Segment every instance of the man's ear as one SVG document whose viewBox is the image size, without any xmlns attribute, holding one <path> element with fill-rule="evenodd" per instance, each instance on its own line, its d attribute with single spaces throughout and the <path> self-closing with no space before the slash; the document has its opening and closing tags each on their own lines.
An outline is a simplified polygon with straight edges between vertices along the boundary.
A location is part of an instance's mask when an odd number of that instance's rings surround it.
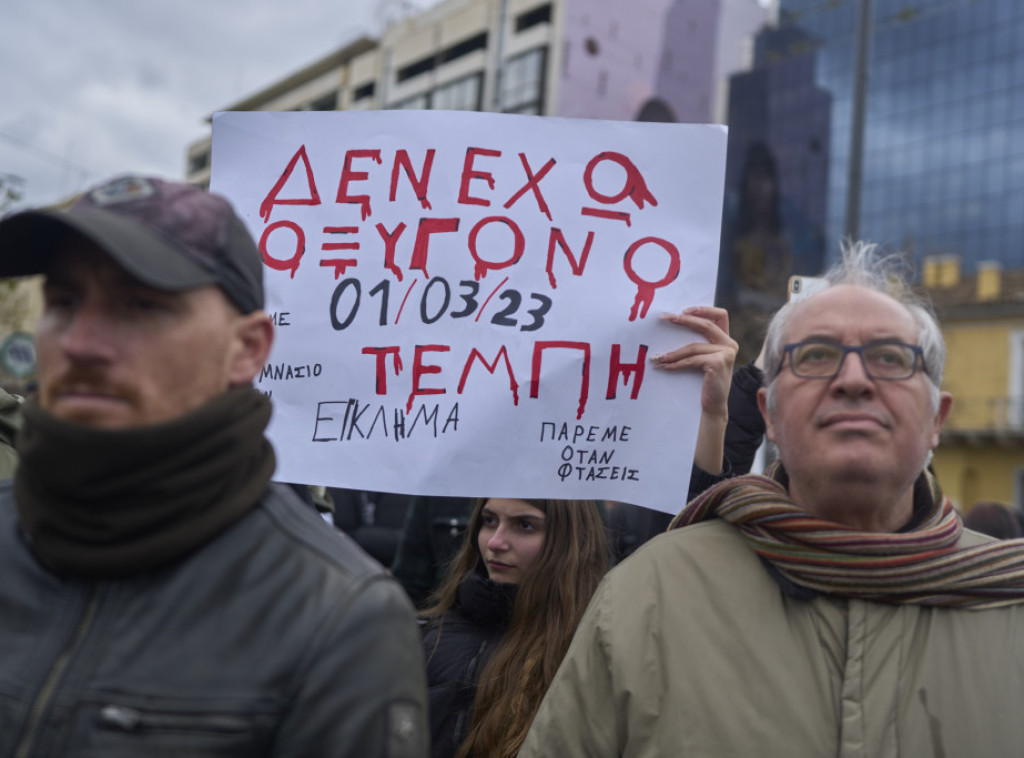
<svg viewBox="0 0 1024 758">
<path fill-rule="evenodd" d="M 767 439 L 773 442 L 775 441 L 772 420 L 769 412 L 767 408 L 767 389 L 763 387 L 757 391 L 757 400 L 758 408 L 765 422 L 766 428 L 765 435 Z"/>
<path fill-rule="evenodd" d="M 254 311 L 239 318 L 235 325 L 236 331 L 233 352 L 229 359 L 228 378 L 230 386 L 238 386 L 251 383 L 260 372 L 266 362 L 273 342 L 274 330 L 270 317 L 263 311 Z"/>
<path fill-rule="evenodd" d="M 932 450 L 939 445 L 941 429 L 951 409 L 953 400 L 952 395 L 948 392 L 941 392 L 939 396 L 939 406 L 934 421 L 934 428 L 931 443 Z"/>
</svg>

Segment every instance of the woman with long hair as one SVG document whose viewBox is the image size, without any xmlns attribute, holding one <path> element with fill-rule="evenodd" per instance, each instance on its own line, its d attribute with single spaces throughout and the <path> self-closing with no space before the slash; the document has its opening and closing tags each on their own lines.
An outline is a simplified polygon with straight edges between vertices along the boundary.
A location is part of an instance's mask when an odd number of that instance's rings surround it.
<svg viewBox="0 0 1024 758">
<path fill-rule="evenodd" d="M 490 498 L 476 503 L 464 540 L 430 606 L 423 613 L 428 620 L 423 640 L 426 654 L 433 758 L 510 758 L 517 753 L 590 600 L 607 568 L 608 549 L 604 525 L 595 501 Z M 718 307 L 698 306 L 660 317 L 705 338 L 650 358 L 655 369 L 702 372 L 701 412 L 689 497 L 723 476 L 723 449 L 728 417 L 728 398 L 737 345 L 729 336 L 728 314 Z"/>
<path fill-rule="evenodd" d="M 453 561 L 431 607 L 423 613 L 430 619 L 423 639 L 427 661 L 433 758 L 514 756 L 565 653 L 584 610 L 606 570 L 608 551 L 603 522 L 594 501 L 490 499 L 477 502 L 464 543 Z"/>
</svg>

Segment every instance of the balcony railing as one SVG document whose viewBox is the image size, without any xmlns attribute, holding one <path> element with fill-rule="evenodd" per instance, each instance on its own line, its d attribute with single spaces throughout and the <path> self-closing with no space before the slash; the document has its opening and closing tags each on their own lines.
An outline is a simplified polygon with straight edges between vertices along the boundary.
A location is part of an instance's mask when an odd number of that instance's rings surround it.
<svg viewBox="0 0 1024 758">
<path fill-rule="evenodd" d="M 1001 396 L 997 397 L 961 397 L 954 395 L 953 405 L 945 425 L 943 433 L 944 437 L 976 436 L 1017 438 L 1024 439 L 1024 397 Z"/>
</svg>

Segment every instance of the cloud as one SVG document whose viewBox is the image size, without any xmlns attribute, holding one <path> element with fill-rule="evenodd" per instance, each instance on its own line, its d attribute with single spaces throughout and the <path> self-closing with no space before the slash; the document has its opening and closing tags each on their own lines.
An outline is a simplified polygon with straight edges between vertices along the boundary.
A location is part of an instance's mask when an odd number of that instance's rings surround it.
<svg viewBox="0 0 1024 758">
<path fill-rule="evenodd" d="M 0 32 L 0 102 L 0 174 L 13 173 L 25 178 L 23 206 L 55 202 L 106 176 L 127 170 L 183 177 L 186 145 L 209 132 L 204 118 L 364 34 L 374 34 L 389 7 L 400 0 L 288 0 L 178 0 L 174 3 L 146 3 L 135 0 L 94 0 L 86 4 L 56 0 L 6 0 Z M 428 6 L 436 0 L 416 0 L 415 5 Z"/>
</svg>

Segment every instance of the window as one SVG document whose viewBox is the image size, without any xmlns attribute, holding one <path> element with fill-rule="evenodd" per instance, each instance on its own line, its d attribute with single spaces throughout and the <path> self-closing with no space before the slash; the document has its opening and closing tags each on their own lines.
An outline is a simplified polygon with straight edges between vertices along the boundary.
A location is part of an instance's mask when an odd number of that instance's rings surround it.
<svg viewBox="0 0 1024 758">
<path fill-rule="evenodd" d="M 503 110 L 506 112 L 538 115 L 542 113 L 544 90 L 544 79 L 546 67 L 546 48 L 536 48 L 506 61 L 501 84 Z"/>
<path fill-rule="evenodd" d="M 1007 384 L 1008 390 L 1009 411 L 1007 421 L 1014 427 L 1024 427 L 1024 330 L 1014 330 L 1009 333 L 1010 345 L 1009 375 Z"/>
<path fill-rule="evenodd" d="M 485 49 L 488 41 L 487 33 L 480 33 L 448 47 L 438 53 L 422 58 L 399 69 L 396 74 L 396 81 L 401 82 L 432 70 L 439 65 L 455 60 L 476 51 Z"/>
<path fill-rule="evenodd" d="M 446 63 L 458 59 L 475 51 L 485 49 L 487 45 L 487 33 L 482 33 L 446 48 L 441 54 L 440 57 L 442 63 Z"/>
<path fill-rule="evenodd" d="M 433 91 L 431 99 L 431 108 L 443 110 L 456 110 L 477 111 L 481 109 L 482 79 L 482 74 L 477 73 L 440 86 Z"/>
<path fill-rule="evenodd" d="M 432 54 L 431 56 L 416 61 L 398 70 L 396 74 L 396 81 L 401 82 L 431 70 L 435 67 L 436 59 Z"/>
<path fill-rule="evenodd" d="M 388 107 L 392 109 L 417 109 L 421 110 L 431 108 L 429 93 L 424 93 L 390 104 Z"/>
<path fill-rule="evenodd" d="M 371 81 L 355 89 L 353 93 L 353 101 L 359 101 L 373 96 L 375 92 L 375 82 Z"/>
<path fill-rule="evenodd" d="M 210 154 L 208 150 L 190 157 L 188 169 L 190 174 L 204 170 L 209 166 L 210 158 Z"/>
<path fill-rule="evenodd" d="M 309 103 L 306 109 L 312 111 L 331 111 L 336 110 L 337 98 L 337 92 L 331 92 Z"/>
<path fill-rule="evenodd" d="M 551 22 L 551 4 L 546 4 L 525 12 L 517 16 L 515 22 L 515 32 L 519 33 L 534 26 Z"/>
</svg>

